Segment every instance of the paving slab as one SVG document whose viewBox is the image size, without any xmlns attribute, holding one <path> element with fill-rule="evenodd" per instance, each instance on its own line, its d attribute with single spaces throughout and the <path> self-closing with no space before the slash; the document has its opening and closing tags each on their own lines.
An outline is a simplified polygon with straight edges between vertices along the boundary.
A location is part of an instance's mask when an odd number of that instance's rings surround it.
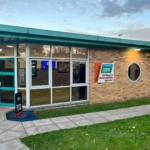
<svg viewBox="0 0 150 150">
<path fill-rule="evenodd" d="M 38 120 L 32 121 L 35 126 L 49 125 L 54 123 L 49 119 L 40 119 L 42 120 Z"/>
<path fill-rule="evenodd" d="M 111 114 L 105 111 L 100 111 L 102 112 L 96 112 L 94 113 L 100 117 L 107 116 L 111 115 Z"/>
<path fill-rule="evenodd" d="M 141 114 L 150 114 L 150 109 L 143 109 L 145 110 L 139 111 Z"/>
<path fill-rule="evenodd" d="M 0 144 L 0 150 L 19 150 L 26 147 L 20 140 L 10 140 L 10 141 Z"/>
<path fill-rule="evenodd" d="M 58 123 L 60 123 L 70 121 L 67 117 L 54 117 L 56 118 L 51 118 L 52 121 L 57 124 Z"/>
<path fill-rule="evenodd" d="M 42 126 L 38 126 L 37 129 L 39 132 L 40 133 L 48 132 L 58 130 L 60 129 L 54 124 L 50 124 L 52 125 Z"/>
<path fill-rule="evenodd" d="M 133 117 L 128 113 L 121 113 L 123 114 L 119 114 L 116 116 L 120 118 L 121 119 L 125 119 Z"/>
<path fill-rule="evenodd" d="M 109 121 L 119 120 L 120 118 L 118 116 L 114 115 L 109 115 L 111 116 L 106 116 L 103 118 Z"/>
<path fill-rule="evenodd" d="M 108 111 L 106 111 L 112 115 L 123 113 L 127 113 L 128 111 L 127 110 L 123 108 L 123 109 L 110 110 Z"/>
<path fill-rule="evenodd" d="M 33 135 L 35 135 L 39 133 L 36 127 L 29 127 L 31 128 L 26 128 L 25 130 L 28 136 Z"/>
<path fill-rule="evenodd" d="M 87 114 L 82 114 L 82 116 L 88 119 L 90 118 L 94 118 L 99 117 L 97 114 L 93 113 L 85 113 Z"/>
<path fill-rule="evenodd" d="M 19 138 L 22 138 L 27 137 L 27 133 L 23 133 Z"/>
<path fill-rule="evenodd" d="M 23 125 L 20 123 L 15 126 L 9 129 L 9 130 L 14 131 L 21 132 L 25 132 Z"/>
<path fill-rule="evenodd" d="M 79 126 L 81 126 L 92 125 L 93 123 L 93 122 L 87 119 L 83 119 L 85 120 L 76 120 L 73 122 Z"/>
<path fill-rule="evenodd" d="M 66 129 L 78 127 L 76 126 L 78 125 L 71 121 L 67 122 L 65 122 L 57 124 L 57 126 L 61 129 Z"/>
<path fill-rule="evenodd" d="M 70 115 L 72 116 L 67 116 L 68 119 L 72 121 L 85 119 L 86 118 L 81 115 Z"/>
<path fill-rule="evenodd" d="M 34 125 L 32 121 L 25 121 L 27 122 L 22 122 L 23 127 L 26 128 L 34 127 Z"/>
<path fill-rule="evenodd" d="M 14 131 L 6 131 L 0 134 L 0 142 L 4 142 L 15 139 L 20 137 L 23 133 Z"/>
<path fill-rule="evenodd" d="M 18 122 L 10 121 L 6 121 L 8 120 L 1 122 L 0 125 L 0 129 L 8 129 L 13 127 L 17 125 L 18 124 L 20 124 Z"/>
<path fill-rule="evenodd" d="M 1 129 L 0 128 L 0 133 L 5 132 L 7 130 Z"/>
<path fill-rule="evenodd" d="M 129 116 L 129 118 L 133 117 L 142 116 L 142 114 L 141 113 L 137 111 L 138 112 L 133 112 L 127 113 Z"/>
<path fill-rule="evenodd" d="M 88 119 L 91 121 L 95 123 L 103 123 L 108 122 L 108 120 L 101 117 L 96 117 L 98 118 L 94 118 Z"/>
</svg>

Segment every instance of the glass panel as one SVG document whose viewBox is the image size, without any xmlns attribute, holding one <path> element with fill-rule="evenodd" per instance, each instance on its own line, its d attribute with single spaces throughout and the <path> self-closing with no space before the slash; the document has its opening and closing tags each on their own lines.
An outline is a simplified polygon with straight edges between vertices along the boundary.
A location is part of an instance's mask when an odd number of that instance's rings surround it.
<svg viewBox="0 0 150 150">
<path fill-rule="evenodd" d="M 57 89 L 53 89 L 53 103 L 57 103 L 68 102 L 70 101 L 70 88 L 55 88 Z"/>
<path fill-rule="evenodd" d="M 26 55 L 26 44 L 20 44 L 18 45 L 17 56 L 25 57 Z"/>
<path fill-rule="evenodd" d="M 30 44 L 30 57 L 50 57 L 50 45 L 46 45 L 34 44 Z"/>
<path fill-rule="evenodd" d="M 5 91 L 0 91 L 0 98 L 1 96 L 0 100 L 1 98 L 1 103 L 10 103 L 14 104 L 14 91 L 7 91 L 3 90 Z"/>
<path fill-rule="evenodd" d="M 0 72 L 14 72 L 14 60 L 0 60 Z"/>
<path fill-rule="evenodd" d="M 50 97 L 51 99 L 50 89 L 37 89 L 35 90 L 30 90 L 30 105 L 32 106 L 39 105 L 50 104 Z"/>
<path fill-rule="evenodd" d="M 87 87 L 85 86 L 81 87 L 72 87 L 72 101 L 85 100 L 87 100 Z"/>
<path fill-rule="evenodd" d="M 136 64 L 136 63 L 132 63 L 134 64 L 131 64 L 128 70 L 128 74 L 129 78 L 133 81 L 137 80 L 140 76 L 140 69 L 139 65 Z"/>
<path fill-rule="evenodd" d="M 12 75 L 0 75 L 0 82 L 1 86 L 6 87 L 14 87 L 14 76 Z"/>
<path fill-rule="evenodd" d="M 63 86 L 70 85 L 70 61 L 68 60 L 53 60 L 52 63 L 52 71 L 53 79 L 52 77 L 53 86 Z"/>
<path fill-rule="evenodd" d="M 6 45 L 0 44 L 0 57 L 7 56 L 14 56 L 14 45 Z"/>
<path fill-rule="evenodd" d="M 72 58 L 88 58 L 88 52 L 87 48 L 84 48 L 72 47 Z"/>
<path fill-rule="evenodd" d="M 18 87 L 26 87 L 26 60 L 24 59 L 18 59 L 18 63 L 17 67 L 18 67 L 17 71 L 18 75 Z"/>
<path fill-rule="evenodd" d="M 31 61 L 32 65 L 32 72 L 31 77 L 32 75 L 31 79 L 32 77 L 32 86 L 43 85 L 48 85 L 49 83 L 49 66 L 48 68 L 49 64 L 49 61 L 47 60 L 33 60 Z"/>
<path fill-rule="evenodd" d="M 86 81 L 86 62 L 73 62 L 73 83 L 77 84 L 78 83 L 85 83 Z"/>
<path fill-rule="evenodd" d="M 26 106 L 26 90 L 19 90 L 17 91 L 22 93 L 22 105 L 25 106 Z"/>
<path fill-rule="evenodd" d="M 59 46 L 52 46 L 52 57 L 66 58 L 70 58 L 70 52 L 69 47 Z"/>
</svg>

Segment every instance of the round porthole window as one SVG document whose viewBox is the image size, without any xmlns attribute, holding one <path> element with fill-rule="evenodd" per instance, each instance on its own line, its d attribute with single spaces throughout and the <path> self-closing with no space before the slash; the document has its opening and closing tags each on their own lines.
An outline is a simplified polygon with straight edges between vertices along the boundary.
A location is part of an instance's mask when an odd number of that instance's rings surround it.
<svg viewBox="0 0 150 150">
<path fill-rule="evenodd" d="M 133 64 L 129 65 L 128 70 L 128 78 L 133 82 L 137 81 L 140 77 L 141 73 L 141 71 L 140 66 L 136 63 L 131 63 Z"/>
</svg>

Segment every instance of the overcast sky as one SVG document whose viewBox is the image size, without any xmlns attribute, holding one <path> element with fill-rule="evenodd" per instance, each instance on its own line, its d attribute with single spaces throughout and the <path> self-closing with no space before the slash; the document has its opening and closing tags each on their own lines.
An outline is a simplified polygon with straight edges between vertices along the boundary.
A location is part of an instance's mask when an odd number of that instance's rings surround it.
<svg viewBox="0 0 150 150">
<path fill-rule="evenodd" d="M 44 29 L 70 32 L 96 35 L 114 37 L 118 37 L 118 34 L 123 34 L 121 38 L 134 39 L 139 40 L 150 41 L 150 0 L 0 0 L 0 24 L 4 24 L 11 25 L 27 27 Z"/>
</svg>

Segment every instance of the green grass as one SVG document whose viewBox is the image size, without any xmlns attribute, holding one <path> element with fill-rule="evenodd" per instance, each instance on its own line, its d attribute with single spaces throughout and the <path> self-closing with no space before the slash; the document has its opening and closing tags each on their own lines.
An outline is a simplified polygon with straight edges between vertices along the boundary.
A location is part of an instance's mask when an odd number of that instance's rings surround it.
<svg viewBox="0 0 150 150">
<path fill-rule="evenodd" d="M 40 134 L 33 136 L 27 137 L 20 140 L 33 150 L 149 150 L 150 148 L 150 115 L 146 115 L 144 116 L 127 119 L 110 122 L 106 123 L 93 125 L 89 126 L 79 127 L 71 129 L 68 129 L 56 131 Z"/>
<path fill-rule="evenodd" d="M 93 104 L 79 105 L 72 107 L 62 108 L 46 110 L 35 111 L 34 113 L 40 118 L 42 119 L 47 118 L 57 117 L 61 116 L 65 116 L 78 114 L 94 112 L 101 111 L 111 110 L 115 109 L 124 108 L 135 106 L 146 105 L 146 104 L 150 104 L 150 99 L 139 99 L 137 100 L 130 100 L 122 102 L 118 102 L 105 104 Z"/>
</svg>

